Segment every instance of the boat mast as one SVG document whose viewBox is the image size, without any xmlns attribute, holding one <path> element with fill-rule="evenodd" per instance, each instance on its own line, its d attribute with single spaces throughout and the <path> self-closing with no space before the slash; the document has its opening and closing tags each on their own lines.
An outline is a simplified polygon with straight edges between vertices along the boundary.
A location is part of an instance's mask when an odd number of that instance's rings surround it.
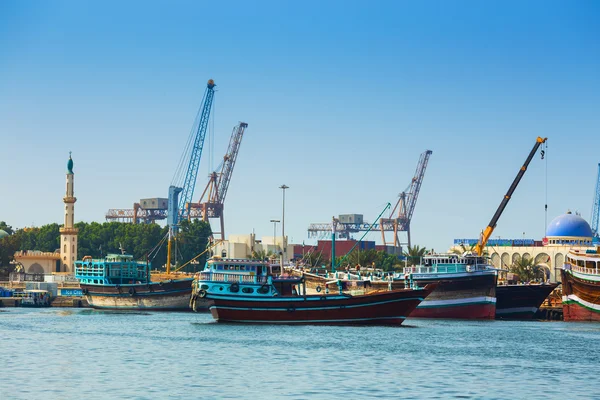
<svg viewBox="0 0 600 400">
<path fill-rule="evenodd" d="M 172 230 L 170 225 L 169 228 L 168 235 L 169 233 L 168 239 L 167 254 L 166 273 L 168 274 L 170 273 L 171 255 L 171 250 L 172 234 Z"/>
<path fill-rule="evenodd" d="M 336 227 L 338 220 L 334 217 L 332 217 L 332 236 L 331 257 L 331 268 L 332 272 L 336 272 L 335 255 L 335 245 Z"/>
</svg>

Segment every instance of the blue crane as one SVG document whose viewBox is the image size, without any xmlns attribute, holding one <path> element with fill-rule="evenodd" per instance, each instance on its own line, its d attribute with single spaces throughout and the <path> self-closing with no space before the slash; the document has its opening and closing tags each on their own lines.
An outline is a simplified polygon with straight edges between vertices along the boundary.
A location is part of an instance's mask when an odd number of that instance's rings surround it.
<svg viewBox="0 0 600 400">
<path fill-rule="evenodd" d="M 600 162 L 598 165 L 598 174 L 596 184 L 595 194 L 592 211 L 591 222 L 591 228 L 596 239 L 600 236 L 599 228 L 600 220 Z"/>
<path fill-rule="evenodd" d="M 215 84 L 213 80 L 209 78 L 204 95 L 203 100 L 193 125 L 192 130 L 178 168 L 169 191 L 169 197 L 168 224 L 176 228 L 179 220 L 186 217 L 189 211 L 187 207 L 188 203 L 191 203 L 196 183 L 198 170 L 207 129 L 213 102 Z M 180 179 L 187 160 L 187 168 L 183 184 L 179 185 Z"/>
</svg>

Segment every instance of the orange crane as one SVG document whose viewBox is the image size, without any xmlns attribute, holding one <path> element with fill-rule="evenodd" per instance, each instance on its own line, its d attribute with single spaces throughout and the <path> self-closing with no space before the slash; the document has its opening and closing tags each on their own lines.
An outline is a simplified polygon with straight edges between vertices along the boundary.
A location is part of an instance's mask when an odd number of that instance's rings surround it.
<svg viewBox="0 0 600 400">
<path fill-rule="evenodd" d="M 476 243 L 475 251 L 479 256 L 483 256 L 483 250 L 487 242 L 491 236 L 496 226 L 497 222 L 504 210 L 526 170 L 530 162 L 540 146 L 546 142 L 548 138 L 537 137 L 536 142 L 529 154 L 524 164 L 520 169 L 518 173 L 495 213 L 490 222 L 481 235 L 477 244 Z M 542 149 L 541 154 L 542 160 L 544 157 L 545 151 Z"/>
<path fill-rule="evenodd" d="M 208 221 L 209 218 L 220 218 L 220 232 L 213 232 L 221 235 L 221 239 L 225 240 L 224 229 L 224 217 L 223 212 L 225 199 L 243 136 L 248 124 L 244 122 L 240 122 L 233 130 L 227 151 L 220 166 L 216 168 L 221 172 L 212 172 L 209 177 L 209 181 L 202 194 L 198 203 L 188 203 L 188 219 L 195 218 L 202 218 L 203 221 Z"/>
</svg>

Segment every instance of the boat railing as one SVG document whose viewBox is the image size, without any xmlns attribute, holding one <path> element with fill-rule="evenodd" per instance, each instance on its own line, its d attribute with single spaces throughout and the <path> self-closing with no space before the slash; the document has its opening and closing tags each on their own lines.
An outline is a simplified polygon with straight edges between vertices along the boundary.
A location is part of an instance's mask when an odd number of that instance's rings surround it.
<svg viewBox="0 0 600 400">
<path fill-rule="evenodd" d="M 480 271 L 489 270 L 490 266 L 486 264 L 446 264 L 448 265 L 440 264 L 433 266 L 420 266 L 404 267 L 404 274 L 417 273 L 425 274 L 444 273 L 459 273 Z"/>
<path fill-rule="evenodd" d="M 574 271 L 585 274 L 592 275 L 600 275 L 600 271 L 596 268 L 591 268 L 583 267 L 568 263 L 564 265 L 568 266 L 573 271 Z"/>
<path fill-rule="evenodd" d="M 243 274 L 233 274 L 207 271 L 198 273 L 198 280 L 207 281 L 227 282 L 248 283 L 267 283 L 267 277 L 253 275 Z"/>
</svg>

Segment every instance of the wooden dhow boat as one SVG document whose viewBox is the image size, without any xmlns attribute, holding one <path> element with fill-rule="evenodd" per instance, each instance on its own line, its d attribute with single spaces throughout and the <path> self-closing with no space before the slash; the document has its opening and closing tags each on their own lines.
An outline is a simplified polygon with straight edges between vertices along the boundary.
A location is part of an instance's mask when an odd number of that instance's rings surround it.
<svg viewBox="0 0 600 400">
<path fill-rule="evenodd" d="M 211 268 L 199 273 L 193 284 L 192 307 L 197 310 L 204 306 L 209 308 L 214 318 L 219 322 L 258 323 L 256 324 L 307 324 L 344 325 L 348 324 L 369 325 L 400 325 L 410 314 L 434 289 L 436 285 L 429 285 L 425 288 L 389 290 L 355 296 L 343 293 L 341 280 L 326 282 L 337 287 L 337 293 L 308 293 L 305 278 L 286 274 L 274 276 L 270 265 L 261 262 L 239 260 L 217 259 L 209 264 Z"/>
<path fill-rule="evenodd" d="M 318 291 L 325 288 L 324 283 L 331 277 L 340 280 L 345 291 L 352 293 L 362 290 L 366 293 L 377 291 L 402 289 L 416 286 L 423 287 L 429 284 L 436 284 L 435 290 L 410 314 L 410 318 L 485 319 L 494 319 L 496 311 L 496 293 L 497 271 L 491 267 L 485 258 L 473 255 L 441 254 L 424 256 L 418 265 L 404 268 L 404 273 L 395 277 L 388 275 L 386 279 L 370 274 L 357 274 L 342 272 L 331 273 L 327 276 L 322 276 L 306 273 L 305 278 L 310 287 L 314 287 Z M 296 276 L 302 273 L 295 271 Z"/>
<path fill-rule="evenodd" d="M 193 277 L 187 277 L 155 281 L 151 279 L 150 265 L 146 262 L 135 261 L 132 255 L 124 254 L 109 254 L 104 258 L 95 260 L 90 257 L 85 257 L 81 260 L 75 262 L 75 276 L 80 282 L 80 286 L 90 306 L 97 309 L 138 310 L 185 311 L 189 310 L 189 302 Z"/>
<path fill-rule="evenodd" d="M 565 258 L 565 263 L 561 271 L 563 298 L 562 296 L 563 312 L 564 321 L 589 321 L 600 322 L 600 246 L 595 249 L 571 249 Z"/>
</svg>

